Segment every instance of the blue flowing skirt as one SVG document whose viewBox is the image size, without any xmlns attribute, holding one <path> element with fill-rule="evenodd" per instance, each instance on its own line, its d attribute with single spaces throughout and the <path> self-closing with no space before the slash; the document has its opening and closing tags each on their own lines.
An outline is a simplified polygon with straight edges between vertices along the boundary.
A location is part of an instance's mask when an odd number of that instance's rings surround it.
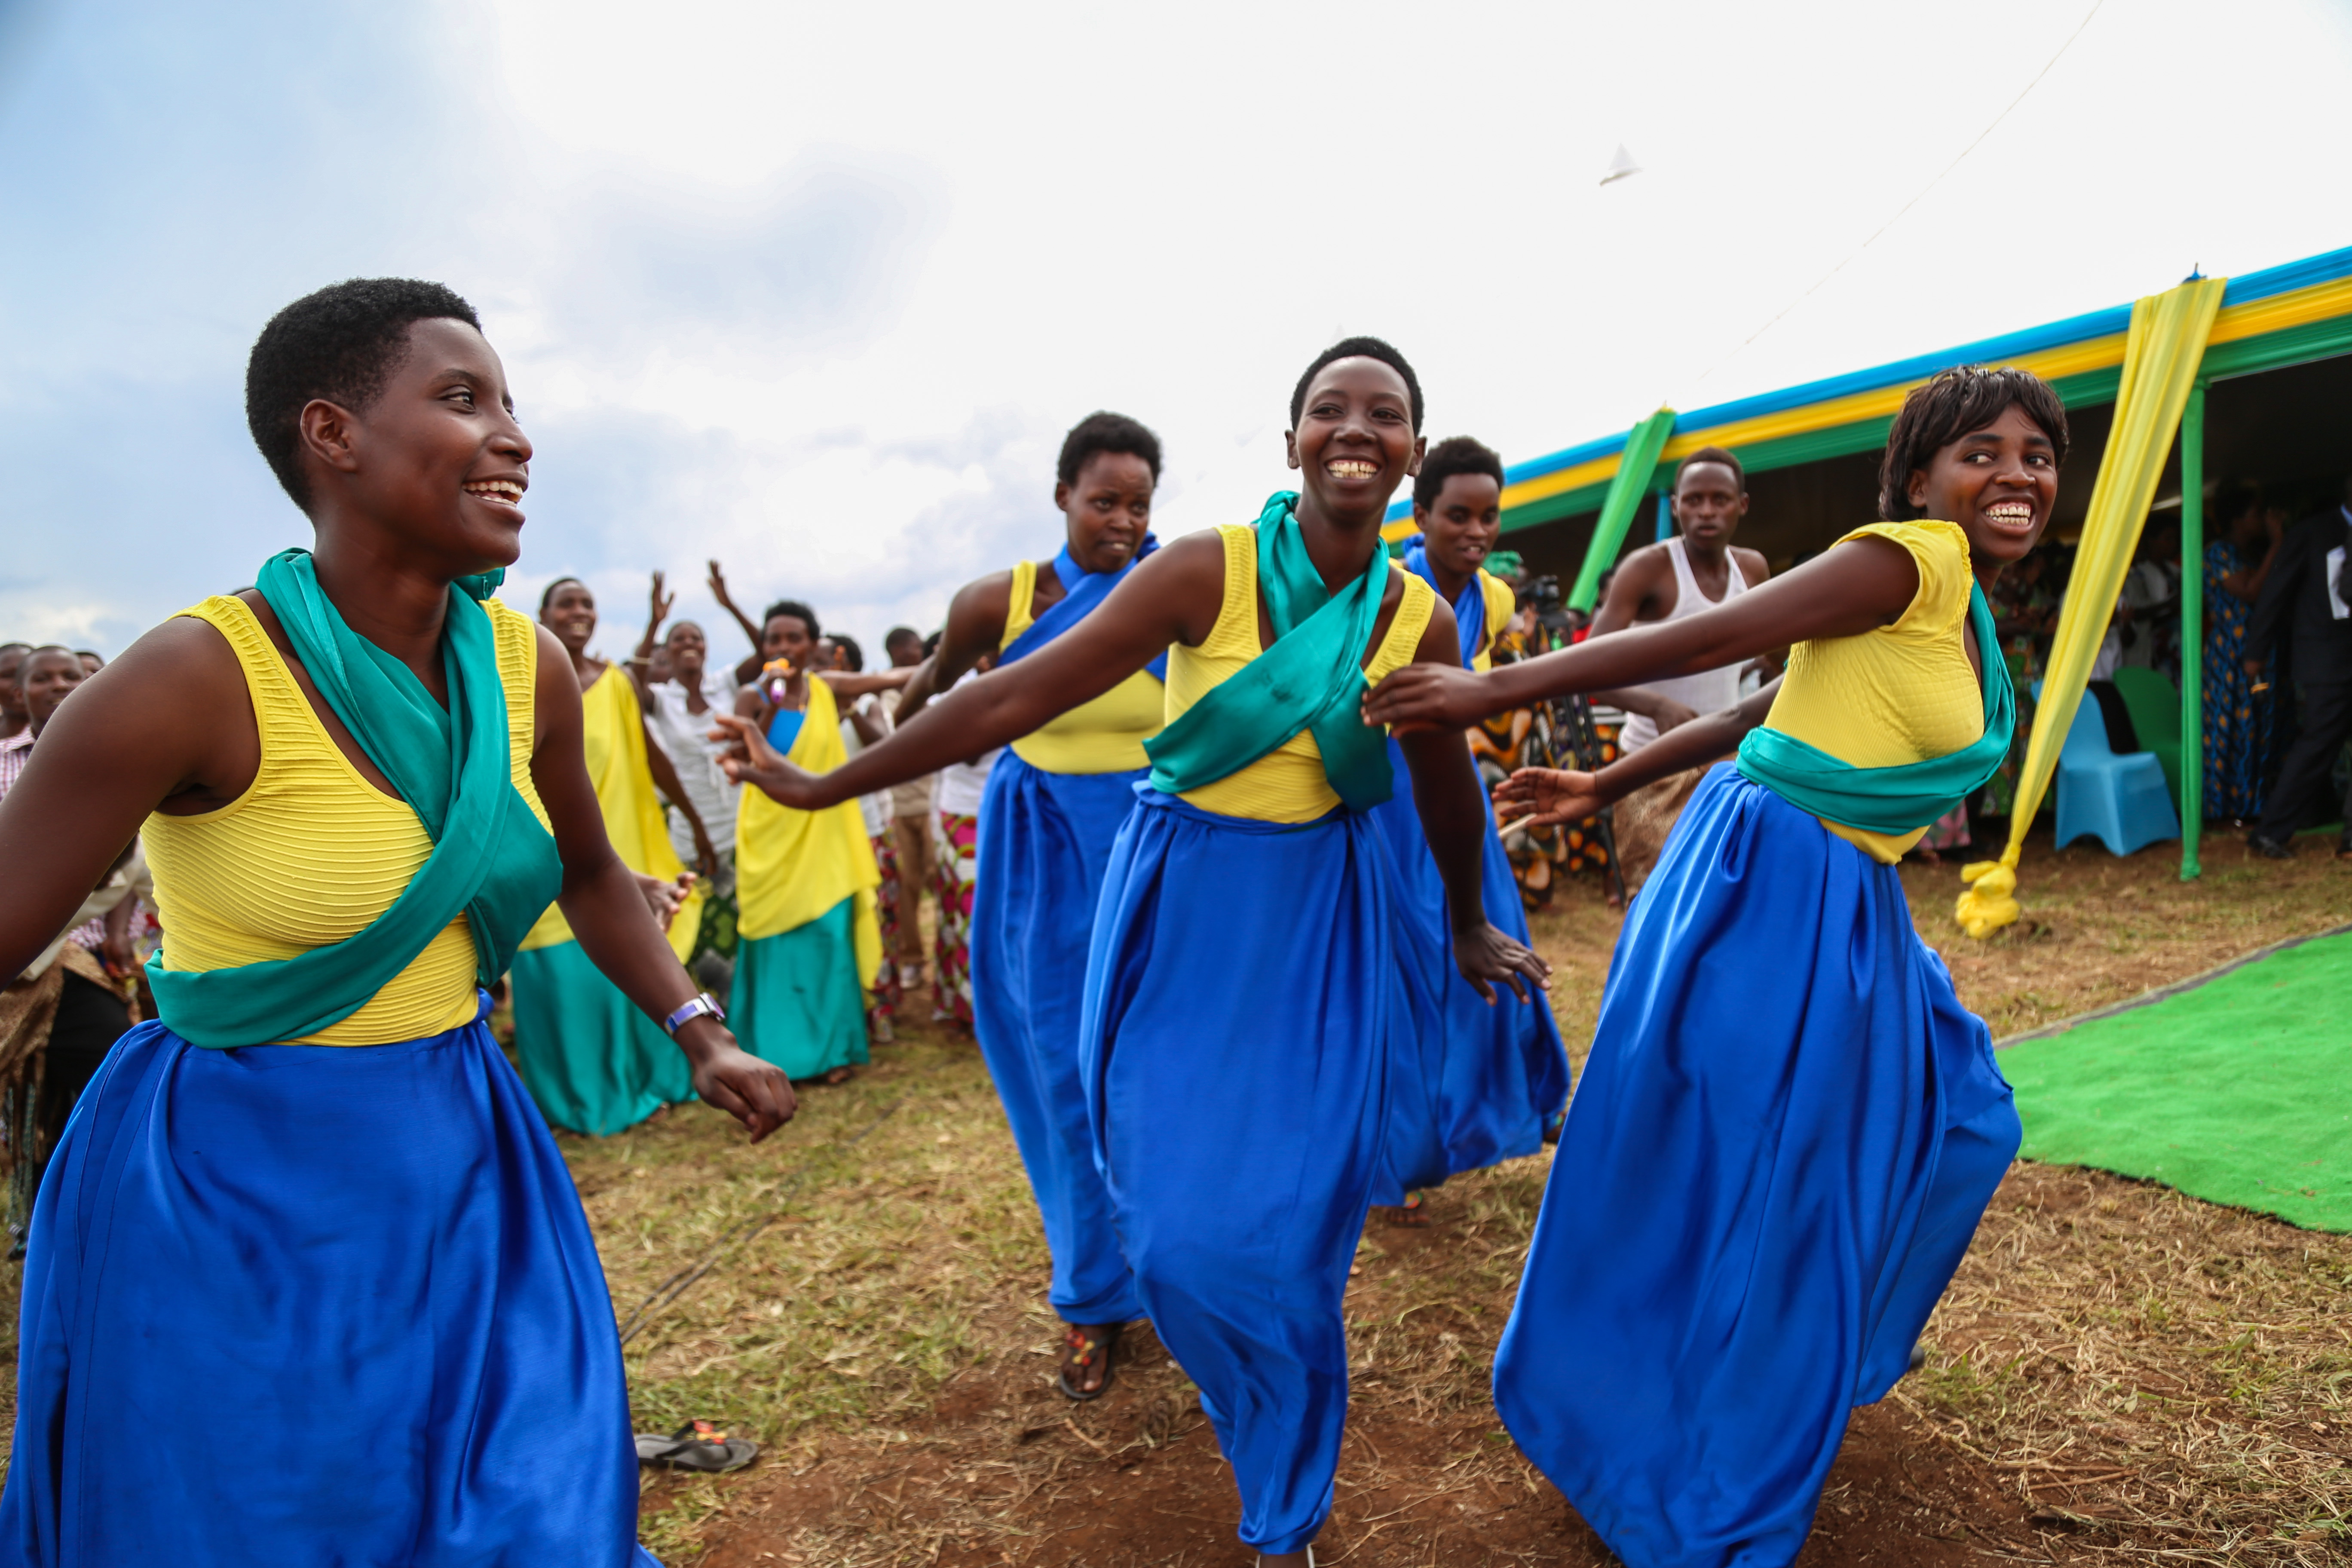
<svg viewBox="0 0 2352 1568">
<path fill-rule="evenodd" d="M 1545 1122 L 1561 1110 L 1569 1092 L 1569 1066 L 1564 1044 L 1544 993 L 1523 1004 L 1503 984 L 1490 1006 L 1462 976 L 1454 961 L 1444 887 L 1423 834 L 1401 749 L 1390 742 L 1396 789 L 1391 800 L 1370 811 L 1391 875 L 1396 960 L 1387 1133 L 1374 1205 L 1401 1205 L 1412 1190 L 1436 1185 L 1454 1174 L 1538 1152 Z M 1527 918 L 1507 854 L 1489 820 L 1483 845 L 1482 891 L 1487 921 L 1523 943 L 1529 940 Z"/>
<path fill-rule="evenodd" d="M 621 1355 L 608 1293 L 576 1191 L 541 1118 L 487 1028 L 479 1022 L 432 1037 L 382 1047 L 196 1048 L 154 1022 L 123 1036 L 82 1098 L 44 1176 L 25 1264 L 15 1453 L 0 1504 L 0 1560 L 46 1568 L 291 1568 L 654 1567 L 635 1541 L 637 1485 Z"/>
<path fill-rule="evenodd" d="M 2020 1123 L 1982 1022 L 1959 1006 L 1944 963 L 1917 939 L 1897 875 L 1725 763 L 1711 770 L 1683 813 L 1621 933 L 1589 1058 L 1569 1115 L 1494 1380 L 1496 1405 L 1519 1445 L 1631 1568 L 1777 1568 L 1798 1556 L 1853 1405 L 1878 1400 L 1895 1383 L 2020 1142 Z"/>
<path fill-rule="evenodd" d="M 1008 750 L 992 771 L 982 804 L 971 958 L 977 1037 L 1032 1184 L 1052 1258 L 1051 1303 L 1065 1321 L 1087 1324 L 1122 1323 L 1142 1313 L 1111 1219 L 1109 1199 L 1098 1169 L 1079 1069 L 1079 1038 L 1087 959 L 1097 905 L 1115 837 L 1135 803 L 1135 786 L 1146 771 L 1066 775 L 1039 770 Z"/>
<path fill-rule="evenodd" d="M 1199 1392 L 1242 1494 L 1241 1540 L 1266 1553 L 1294 1551 L 1312 1539 L 1329 1513 L 1348 1389 L 1343 1295 L 1375 1173 L 1384 1110 L 1390 918 L 1375 831 L 1363 815 L 1337 811 L 1307 825 L 1286 825 L 1220 816 L 1140 785 L 1106 872 L 1087 977 L 1080 1057 L 1097 1153 L 1117 1228 L 1145 1314 Z"/>
</svg>

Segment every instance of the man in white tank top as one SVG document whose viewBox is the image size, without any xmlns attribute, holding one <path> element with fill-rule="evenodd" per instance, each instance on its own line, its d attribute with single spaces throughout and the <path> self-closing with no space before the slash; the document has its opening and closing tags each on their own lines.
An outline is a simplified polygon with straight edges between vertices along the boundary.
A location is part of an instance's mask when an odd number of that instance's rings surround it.
<svg viewBox="0 0 2352 1568">
<path fill-rule="evenodd" d="M 1706 447 L 1685 458 L 1677 468 L 1670 501 L 1679 535 L 1637 551 L 1619 566 L 1590 634 L 1598 637 L 1633 625 L 1676 620 L 1713 606 L 1765 581 L 1770 571 L 1761 553 L 1729 542 L 1748 507 L 1742 466 L 1729 450 Z M 1650 683 L 1645 689 L 1612 694 L 1629 715 L 1618 742 L 1622 752 L 1631 753 L 1684 721 L 1736 706 L 1744 667 L 1735 665 Z M 1668 834 L 1705 770 L 1701 767 L 1668 776 L 1633 793 L 1616 806 L 1613 824 L 1620 868 L 1630 892 L 1638 889 L 1654 865 Z"/>
<path fill-rule="evenodd" d="M 1686 458 L 1678 468 L 1670 500 L 1679 535 L 1641 549 L 1620 564 L 1590 635 L 1603 636 L 1633 625 L 1679 620 L 1729 599 L 1766 580 L 1770 571 L 1760 552 L 1730 544 L 1749 501 L 1737 456 L 1723 448 L 1706 447 Z M 1627 693 L 1629 719 L 1620 738 L 1621 750 L 1631 753 L 1691 717 L 1716 712 L 1736 705 L 1743 667 L 1736 665 L 1649 683 L 1643 693 Z"/>
</svg>

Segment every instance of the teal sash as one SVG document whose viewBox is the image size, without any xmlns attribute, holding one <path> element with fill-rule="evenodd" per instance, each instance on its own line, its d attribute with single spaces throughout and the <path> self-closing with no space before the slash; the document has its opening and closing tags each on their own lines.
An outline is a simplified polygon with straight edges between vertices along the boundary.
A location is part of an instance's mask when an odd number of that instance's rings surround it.
<svg viewBox="0 0 2352 1568">
<path fill-rule="evenodd" d="M 1761 727 L 1750 731 L 1739 747 L 1736 765 L 1742 776 L 1770 789 L 1804 812 L 1831 822 L 1874 833 L 1900 836 L 1932 825 L 1990 780 L 2009 754 L 2015 725 L 2014 689 L 1982 587 L 1972 584 L 1969 611 L 1983 668 L 1984 729 L 1979 741 L 1952 753 L 1911 763 L 1874 768 L 1855 767 L 1787 734 Z"/>
<path fill-rule="evenodd" d="M 1274 644 L 1143 745 L 1153 764 L 1150 784 L 1164 794 L 1178 795 L 1205 786 L 1242 770 L 1307 730 L 1314 735 L 1327 776 L 1349 809 L 1362 811 L 1390 799 L 1393 785 L 1385 731 L 1362 723 L 1360 705 L 1366 689 L 1361 666 L 1386 587 L 1391 563 L 1386 550 L 1375 551 L 1364 572 L 1336 596 L 1329 595 L 1308 555 L 1295 513 L 1297 493 L 1281 491 L 1270 499 L 1256 525 L 1258 581 L 1276 636 Z"/>
<path fill-rule="evenodd" d="M 508 711 L 490 617 L 476 600 L 496 586 L 495 575 L 453 584 L 442 646 L 451 702 L 446 711 L 405 665 L 352 631 L 320 589 L 309 552 L 291 549 L 265 563 L 257 583 L 320 693 L 424 824 L 435 849 L 406 889 L 372 924 L 342 942 L 288 959 L 206 972 L 168 971 L 153 957 L 146 967 L 163 1023 L 195 1046 L 221 1049 L 309 1036 L 351 1016 L 404 969 L 462 911 L 478 951 L 478 979 L 487 986 L 506 972 L 519 942 L 559 892 L 563 870 L 553 841 L 512 785 Z"/>
</svg>

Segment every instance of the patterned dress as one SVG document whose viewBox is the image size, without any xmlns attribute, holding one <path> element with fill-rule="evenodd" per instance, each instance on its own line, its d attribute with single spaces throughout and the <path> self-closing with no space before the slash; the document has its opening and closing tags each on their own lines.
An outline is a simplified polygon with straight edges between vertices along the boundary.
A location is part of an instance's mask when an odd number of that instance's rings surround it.
<svg viewBox="0 0 2352 1568">
<path fill-rule="evenodd" d="M 2260 816 L 2263 804 L 2263 773 L 2271 744 L 2273 716 L 2271 692 L 2255 693 L 2252 687 L 2272 681 L 2275 660 L 2266 660 L 2262 677 L 2249 677 L 2242 663 L 2252 605 L 2221 586 L 2222 579 L 2253 564 L 2232 540 L 2210 543 L 2204 555 L 2205 602 L 2203 800 L 2209 817 L 2252 821 Z"/>
<path fill-rule="evenodd" d="M 971 926 L 974 902 L 979 813 L 935 812 L 934 889 L 940 910 L 935 942 L 935 1017 L 970 1029 L 974 1022 L 970 957 Z"/>
</svg>

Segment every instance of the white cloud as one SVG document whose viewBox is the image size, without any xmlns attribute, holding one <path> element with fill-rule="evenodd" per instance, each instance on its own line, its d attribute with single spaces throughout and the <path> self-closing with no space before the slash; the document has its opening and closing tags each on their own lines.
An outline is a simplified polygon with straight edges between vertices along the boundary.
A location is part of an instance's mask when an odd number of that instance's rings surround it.
<svg viewBox="0 0 2352 1568">
<path fill-rule="evenodd" d="M 25 624 L 49 601 L 99 606 L 112 637 L 251 570 L 256 540 L 299 529 L 239 441 L 235 397 L 244 346 L 270 308 L 334 276 L 394 269 L 446 277 L 481 304 L 540 449 L 520 595 L 561 571 L 587 577 L 634 637 L 647 569 L 688 580 L 680 611 L 710 620 L 700 563 L 725 559 L 746 600 L 791 592 L 870 641 L 894 619 L 930 626 L 965 577 L 1055 546 L 1051 462 L 1064 428 L 1097 406 L 1143 417 L 1166 439 L 1162 535 L 1248 516 L 1285 480 L 1280 434 L 1297 370 L 1337 334 L 1375 331 L 1412 355 L 1430 395 L 1432 435 L 1475 432 L 1517 460 L 1623 426 L 1664 399 L 1686 408 L 2119 302 L 2182 275 L 2266 266 L 2346 242 L 2336 191 L 2352 183 L 2339 86 L 2352 66 L 2352 24 L 2325 0 L 2249 0 L 2222 26 L 2188 0 L 2109 0 L 2034 93 L 1908 216 L 1749 348 L 1730 351 L 1855 247 L 1985 128 L 2078 25 L 2088 4 L 1570 5 L 823 6 L 699 0 L 659 8 L 502 0 L 484 14 L 449 5 L 331 23 L 296 10 L 196 35 L 149 0 L 58 13 L 29 47 L 49 62 L 39 124 L 71 109 L 83 133 L 44 163 L 0 152 L 0 178 L 32 193 L 0 249 L 0 317 L 16 384 L 0 393 L 0 509 L 16 517 L 86 493 L 76 438 L 117 425 L 120 376 L 142 380 L 172 441 L 107 448 L 108 510 L 136 561 L 44 544 L 5 570 L 0 618 Z M 1596 182 L 1621 141 L 1647 172 L 1603 189 Z"/>
</svg>

